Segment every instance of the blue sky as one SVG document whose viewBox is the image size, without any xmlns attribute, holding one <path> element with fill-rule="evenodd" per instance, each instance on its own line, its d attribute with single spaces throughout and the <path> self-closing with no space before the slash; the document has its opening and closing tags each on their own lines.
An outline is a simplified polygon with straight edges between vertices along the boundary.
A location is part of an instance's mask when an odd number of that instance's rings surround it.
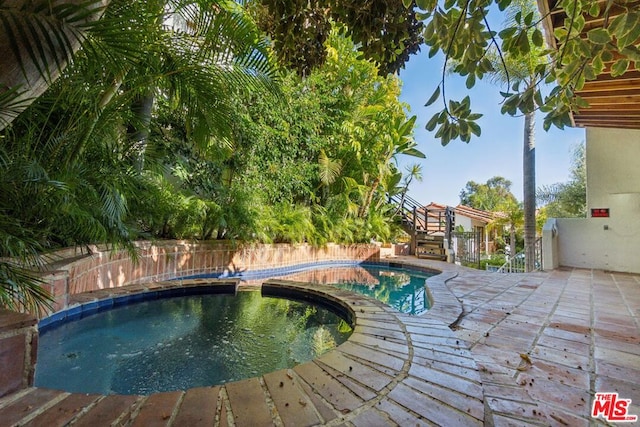
<svg viewBox="0 0 640 427">
<path fill-rule="evenodd" d="M 481 137 L 474 137 L 469 144 L 456 140 L 443 147 L 434 136 L 435 132 L 425 131 L 425 124 L 435 112 L 442 108 L 441 99 L 427 108 L 423 106 L 435 89 L 442 76 L 443 59 L 436 57 L 428 59 L 428 49 L 423 47 L 422 52 L 412 56 L 400 74 L 403 85 L 401 100 L 410 105 L 411 114 L 417 115 L 415 138 L 421 151 L 427 156 L 426 160 L 403 156 L 398 159 L 401 166 L 416 163 L 422 164 L 423 181 L 412 184 L 409 191 L 410 196 L 424 204 L 435 202 L 456 206 L 459 202 L 459 194 L 469 180 L 483 183 L 497 174 L 512 181 L 512 193 L 522 201 L 522 154 L 524 118 L 500 115 L 501 99 L 498 87 L 480 80 L 471 91 L 467 90 L 463 80 L 452 75 L 447 76 L 446 90 L 447 96 L 459 100 L 468 94 L 471 98 L 472 111 L 484 114 L 479 123 L 482 128 Z M 536 118 L 536 187 L 568 181 L 573 147 L 585 140 L 585 130 L 580 128 L 551 129 L 546 133 L 542 127 L 542 114 Z"/>
</svg>

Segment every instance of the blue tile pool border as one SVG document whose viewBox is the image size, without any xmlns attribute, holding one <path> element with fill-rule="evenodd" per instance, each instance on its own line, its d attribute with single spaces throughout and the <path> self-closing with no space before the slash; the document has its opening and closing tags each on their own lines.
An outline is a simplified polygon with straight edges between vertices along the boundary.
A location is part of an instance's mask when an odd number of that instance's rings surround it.
<svg viewBox="0 0 640 427">
<path fill-rule="evenodd" d="M 238 283 L 233 284 L 200 284 L 191 286 L 187 285 L 163 289 L 143 290 L 139 292 L 120 295 L 115 295 L 73 306 L 55 313 L 40 320 L 38 324 L 39 333 L 42 334 L 67 322 L 79 319 L 112 308 L 144 301 L 182 296 L 209 294 L 235 294 Z M 349 261 L 339 260 L 337 261 L 309 262 L 290 266 L 256 270 L 242 271 L 231 271 L 183 276 L 170 279 L 170 281 L 180 281 L 198 279 L 223 279 L 252 280 L 272 278 L 289 274 L 331 267 L 379 267 L 395 269 L 405 269 L 419 272 L 430 275 L 438 274 L 440 272 L 431 269 L 402 263 L 383 261 Z"/>
<path fill-rule="evenodd" d="M 406 269 L 432 275 L 441 273 L 435 270 L 423 267 L 394 262 L 382 261 L 348 261 L 340 260 L 338 261 L 333 261 L 311 262 L 289 266 L 256 270 L 238 271 L 228 271 L 209 273 L 204 273 L 177 277 L 169 280 L 209 279 L 230 279 L 237 278 L 241 280 L 254 280 L 274 277 L 329 267 L 351 267 L 356 266 L 369 267 L 384 267 L 398 269 Z"/>
<path fill-rule="evenodd" d="M 115 295 L 73 306 L 53 314 L 40 320 L 38 324 L 39 335 L 45 333 L 62 325 L 67 322 L 74 321 L 93 314 L 110 309 L 140 302 L 183 296 L 187 296 L 209 294 L 219 294 L 234 295 L 237 291 L 237 283 L 230 283 L 219 284 L 195 284 L 192 286 L 169 287 L 165 289 L 142 290 L 139 292 L 120 295 Z"/>
</svg>

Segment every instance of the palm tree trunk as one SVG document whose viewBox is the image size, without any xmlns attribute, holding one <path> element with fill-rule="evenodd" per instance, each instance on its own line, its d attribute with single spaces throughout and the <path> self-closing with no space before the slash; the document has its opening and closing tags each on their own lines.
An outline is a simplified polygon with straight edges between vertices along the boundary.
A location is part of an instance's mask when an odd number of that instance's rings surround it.
<svg viewBox="0 0 640 427">
<path fill-rule="evenodd" d="M 513 258 L 516 254 L 516 229 L 514 224 L 513 223 L 510 225 L 509 244 L 509 254 L 510 258 Z"/>
<path fill-rule="evenodd" d="M 127 132 L 129 141 L 138 153 L 137 165 L 139 170 L 144 169 L 144 158 L 150 130 L 150 126 L 154 101 L 155 97 L 152 88 L 144 94 L 140 95 L 133 100 L 130 108 L 133 118 L 128 127 Z"/>
<path fill-rule="evenodd" d="M 525 115 L 523 158 L 523 182 L 524 216 L 524 236 L 525 258 L 525 271 L 534 271 L 535 251 L 536 223 L 535 214 L 536 207 L 535 166 L 535 139 L 534 134 L 535 116 L 532 112 Z"/>
</svg>

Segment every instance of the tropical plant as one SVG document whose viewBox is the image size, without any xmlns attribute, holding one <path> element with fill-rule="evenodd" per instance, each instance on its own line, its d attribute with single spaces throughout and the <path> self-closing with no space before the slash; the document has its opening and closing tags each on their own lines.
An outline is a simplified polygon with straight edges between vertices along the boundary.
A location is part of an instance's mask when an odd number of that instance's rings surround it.
<svg viewBox="0 0 640 427">
<path fill-rule="evenodd" d="M 398 101 L 399 87 L 397 76 L 381 77 L 374 63 L 360 59 L 352 41 L 336 30 L 327 39 L 328 61 L 304 79 L 292 72 L 276 76 L 261 37 L 235 4 L 204 1 L 179 2 L 166 9 L 163 3 L 111 1 L 57 81 L 2 132 L 0 212 L 7 220 L 0 224 L 0 232 L 16 240 L 24 255 L 64 246 L 103 242 L 132 249 L 135 238 L 187 238 L 323 244 L 329 241 L 354 242 L 386 241 L 397 232 L 384 194 L 399 187 L 403 177 L 394 162 L 398 154 L 418 154 L 411 136 L 415 119 L 408 119 L 404 105 Z M 20 265 L 36 265 L 22 262 L 9 266 L 17 273 Z"/>
<path fill-rule="evenodd" d="M 80 47 L 89 30 L 103 13 L 105 2 L 98 0 L 79 0 L 53 3 L 43 0 L 33 1 L 0 1 L 0 54 L 3 59 L 0 63 L 0 131 L 22 112 L 58 78 L 74 54 Z"/>
<path fill-rule="evenodd" d="M 139 101 L 150 94 L 161 99 L 168 110 L 174 111 L 180 125 L 182 144 L 204 150 L 213 145 L 222 145 L 230 133 L 229 90 L 272 90 L 276 71 L 265 50 L 266 44 L 239 6 L 226 2 L 174 2 L 172 9 L 165 9 L 162 2 L 127 2 L 115 0 L 99 11 L 103 17 L 95 22 L 84 22 L 81 34 L 50 14 L 62 14 L 76 20 L 79 6 L 57 5 L 49 12 L 35 1 L 26 6 L 4 3 L 0 6 L 3 30 L 19 35 L 30 34 L 22 62 L 24 78 L 29 77 L 31 69 L 25 65 L 30 61 L 50 88 L 2 132 L 0 212 L 8 221 L 2 221 L 0 232 L 16 240 L 15 251 L 4 248 L 1 255 L 16 259 L 3 264 L 2 301 L 14 300 L 23 308 L 27 308 L 31 283 L 20 268 L 38 266 L 20 261 L 49 248 L 99 242 L 132 247 L 130 242 L 142 233 L 152 231 L 177 237 L 198 235 L 207 216 L 215 216 L 215 203 L 194 199 L 193 194 L 167 181 L 166 177 L 176 162 L 160 155 L 158 149 L 164 138 L 150 139 L 148 130 L 158 130 L 156 109 L 142 108 Z M 42 52 L 52 48 L 54 41 L 65 46 L 64 56 L 53 56 L 49 63 Z M 187 29 L 166 25 L 167 10 L 172 18 L 188 22 Z M 163 202 L 158 206 L 143 202 L 148 194 Z M 70 63 L 76 40 L 82 44 Z M 132 214 L 131 207 L 148 209 Z M 62 73 L 55 82 L 53 68 Z M 23 297 L 16 290 L 27 290 Z"/>
<path fill-rule="evenodd" d="M 586 217 L 586 168 L 585 145 L 580 144 L 574 147 L 573 154 L 572 164 L 569 181 L 565 183 L 558 183 L 538 189 L 538 200 L 545 204 L 545 210 L 547 217 L 561 218 L 566 217 Z"/>
<path fill-rule="evenodd" d="M 15 311 L 26 311 L 34 313 L 43 312 L 50 307 L 51 298 L 47 291 L 42 287 L 42 283 L 32 271 L 32 266 L 37 266 L 40 262 L 39 254 L 41 250 L 41 246 L 32 233 L 22 225 L 19 219 L 12 217 L 0 209 L 0 253 L 0 306 Z M 0 192 L 4 193 L 8 188 L 0 184 Z"/>
</svg>

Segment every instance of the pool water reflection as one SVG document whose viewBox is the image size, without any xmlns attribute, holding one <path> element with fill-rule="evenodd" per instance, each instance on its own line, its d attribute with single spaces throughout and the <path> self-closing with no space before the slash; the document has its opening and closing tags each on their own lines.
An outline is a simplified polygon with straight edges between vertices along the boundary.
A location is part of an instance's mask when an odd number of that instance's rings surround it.
<svg viewBox="0 0 640 427">
<path fill-rule="evenodd" d="M 359 266 L 338 267 L 315 269 L 279 276 L 283 279 L 315 283 L 330 284 L 343 289 L 363 294 L 376 299 L 390 306 L 403 313 L 415 315 L 422 315 L 430 309 L 430 300 L 425 281 L 434 274 L 418 270 L 368 265 Z"/>
<path fill-rule="evenodd" d="M 320 306 L 281 298 L 262 297 L 259 291 L 241 291 L 236 295 L 196 295 L 152 300 L 118 307 L 49 329 L 40 337 L 35 385 L 73 392 L 108 394 L 145 394 L 213 385 L 256 376 L 297 365 L 315 358 L 345 341 L 351 335 L 351 327 L 338 315 Z"/>
</svg>

